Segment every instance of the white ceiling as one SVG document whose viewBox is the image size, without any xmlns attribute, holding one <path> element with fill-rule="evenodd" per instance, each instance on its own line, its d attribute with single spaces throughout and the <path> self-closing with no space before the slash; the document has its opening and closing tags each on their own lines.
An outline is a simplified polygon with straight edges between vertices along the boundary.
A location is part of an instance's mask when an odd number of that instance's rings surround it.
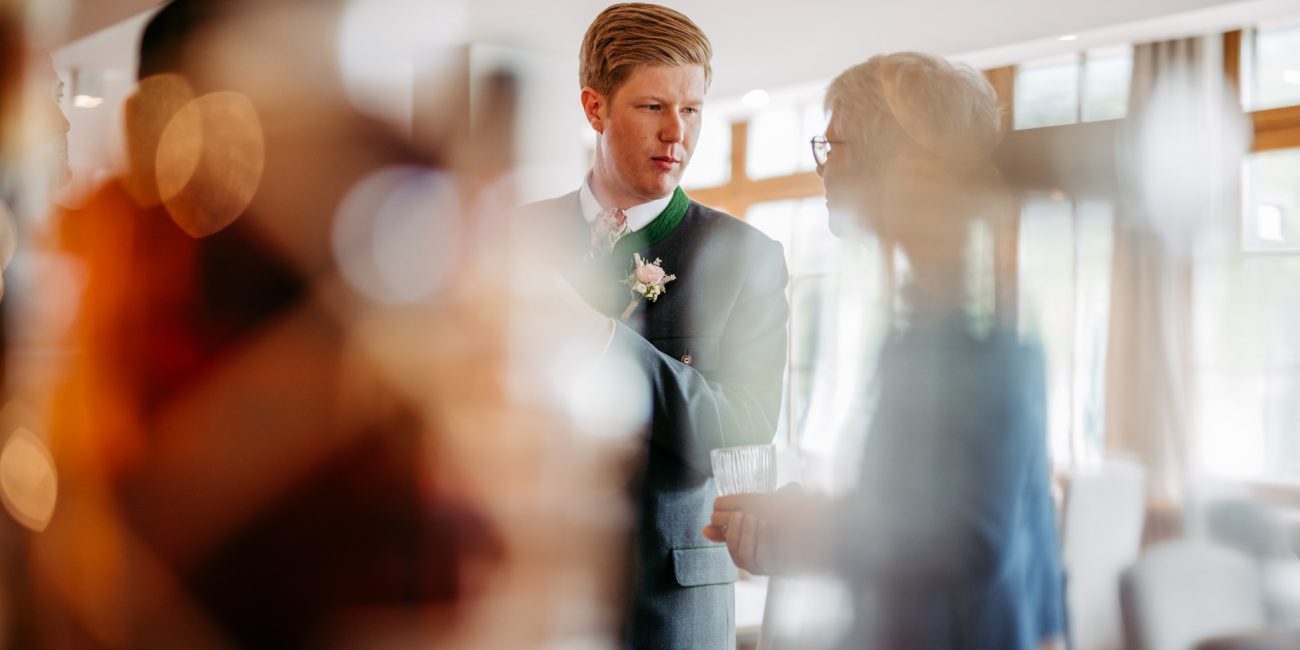
<svg viewBox="0 0 1300 650">
<path fill-rule="evenodd" d="M 984 68 L 1084 47 L 1154 39 L 1231 27 L 1264 17 L 1300 13 L 1300 0 L 1252 0 L 1244 3 L 1219 0 L 1086 0 L 1073 2 L 1034 0 L 987 0 L 980 2 L 949 0 L 663 0 L 688 15 L 710 36 L 715 49 L 713 99 L 733 97 L 755 88 L 774 88 L 832 77 L 837 72 L 878 52 L 918 50 L 959 58 Z M 514 0 L 460 0 L 465 40 L 500 43 L 541 50 L 574 59 L 575 77 L 578 44 L 588 23 L 609 2 L 605 0 L 549 0 L 543 3 Z M 57 58 L 62 67 L 131 68 L 141 17 L 81 40 L 62 50 Z M 81 0 L 80 7 L 95 6 L 98 16 L 138 15 L 140 7 L 155 4 L 150 0 Z M 74 13 L 72 22 L 84 31 L 90 25 L 85 15 Z M 1056 39 L 1064 34 L 1078 34 L 1078 40 L 1064 44 Z M 385 0 L 397 6 L 404 0 Z M 456 0 L 435 0 L 454 5 Z"/>
<path fill-rule="evenodd" d="M 954 0 L 665 0 L 661 2 L 687 14 L 709 35 L 715 50 L 713 97 L 731 97 L 755 88 L 771 88 L 832 77 L 838 72 L 877 53 L 911 49 L 961 58 L 982 66 L 1002 65 L 1033 56 L 1075 50 L 1082 46 L 1112 44 L 1172 36 L 1183 30 L 1197 31 L 1245 22 L 1260 17 L 1300 12 L 1300 3 L 1293 0 L 1237 3 L 1210 0 L 987 0 L 980 2 Z M 556 0 L 524 3 L 517 0 L 473 0 L 468 9 L 468 31 L 476 38 L 503 39 L 572 57 L 576 63 L 578 44 L 589 21 L 608 3 L 604 0 Z M 1056 37 L 1078 33 L 1079 41 L 1063 44 Z"/>
</svg>

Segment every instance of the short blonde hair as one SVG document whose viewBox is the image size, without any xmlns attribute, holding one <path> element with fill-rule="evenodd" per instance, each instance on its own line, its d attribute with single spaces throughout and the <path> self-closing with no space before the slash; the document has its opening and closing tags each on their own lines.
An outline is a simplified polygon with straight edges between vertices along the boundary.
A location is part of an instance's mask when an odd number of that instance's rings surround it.
<svg viewBox="0 0 1300 650">
<path fill-rule="evenodd" d="M 999 142 L 1001 113 L 994 90 L 982 74 L 965 65 L 955 65 L 941 58 L 916 52 L 902 52 L 876 56 L 843 72 L 833 80 L 827 91 L 825 107 L 835 118 L 839 137 L 868 151 L 872 161 L 887 161 L 910 142 L 940 158 L 966 162 L 985 158 Z"/>
<path fill-rule="evenodd" d="M 581 46 L 579 75 L 580 87 L 590 87 L 603 95 L 611 96 L 636 68 L 643 65 L 700 65 L 704 68 L 706 88 L 711 80 L 711 44 L 703 32 L 688 17 L 668 7 L 645 3 L 620 3 L 609 6 L 596 17 L 586 32 Z"/>
</svg>

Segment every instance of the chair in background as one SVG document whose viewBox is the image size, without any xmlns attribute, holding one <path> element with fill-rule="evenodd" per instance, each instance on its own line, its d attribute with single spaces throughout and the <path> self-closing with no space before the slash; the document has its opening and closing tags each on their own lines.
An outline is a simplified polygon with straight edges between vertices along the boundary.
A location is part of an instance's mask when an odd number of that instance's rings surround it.
<svg viewBox="0 0 1300 650">
<path fill-rule="evenodd" d="M 1208 504 L 1205 510 L 1206 529 L 1211 539 L 1228 547 L 1234 548 L 1253 558 L 1258 563 L 1267 615 L 1272 624 L 1300 629 L 1300 560 L 1293 549 L 1291 535 L 1286 521 L 1279 512 L 1258 500 L 1242 497 L 1220 498 Z"/>
<path fill-rule="evenodd" d="M 1145 472 L 1139 464 L 1122 460 L 1109 460 L 1099 466 L 1078 470 L 1067 477 L 1061 517 L 1062 561 L 1066 576 L 1065 588 L 1068 612 L 1070 647 L 1074 650 L 1117 650 L 1123 646 L 1119 599 L 1119 583 L 1121 572 L 1138 558 L 1145 518 Z"/>
<path fill-rule="evenodd" d="M 1287 528 L 1280 514 L 1268 506 L 1253 499 L 1241 497 L 1219 498 L 1206 506 L 1205 517 L 1207 530 L 1211 538 L 1217 542 L 1237 549 L 1259 560 L 1296 558 Z"/>
<path fill-rule="evenodd" d="M 1201 642 L 1195 646 L 1195 650 L 1300 650 L 1300 630 L 1269 630 L 1265 631 L 1219 637 Z"/>
<path fill-rule="evenodd" d="M 1218 637 L 1264 630 L 1267 624 L 1258 568 L 1253 560 L 1238 550 L 1198 539 L 1181 539 L 1154 545 L 1121 577 L 1121 598 L 1125 633 L 1130 650 L 1191 650 L 1199 643 Z"/>
</svg>

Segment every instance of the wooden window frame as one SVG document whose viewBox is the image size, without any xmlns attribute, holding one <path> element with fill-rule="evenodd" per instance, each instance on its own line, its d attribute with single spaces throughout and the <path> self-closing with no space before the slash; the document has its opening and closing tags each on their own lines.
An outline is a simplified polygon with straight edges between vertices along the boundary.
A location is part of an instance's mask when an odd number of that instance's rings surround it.
<svg viewBox="0 0 1300 650">
<path fill-rule="evenodd" d="M 744 120 L 731 123 L 730 179 L 724 184 L 691 190 L 692 198 L 743 219 L 752 205 L 773 201 L 798 200 L 820 196 L 824 193 L 821 180 L 815 172 L 803 172 L 762 179 L 751 179 L 747 173 L 749 121 Z M 1123 120 L 1119 119 L 1018 130 L 1014 129 L 1016 65 L 1011 65 L 982 71 L 996 92 L 1002 112 L 1003 149 L 1031 150 L 1065 146 L 1086 148 L 1087 143 L 1108 142 Z M 998 317 L 1014 326 L 1018 308 L 1018 248 L 1020 221 L 1018 212 L 1007 216 L 994 232 L 996 293 Z M 1257 152 L 1300 147 L 1300 105 L 1247 112 L 1253 136 L 1251 151 Z M 1118 190 L 1119 178 L 1104 178 L 1084 188 L 1070 185 L 1078 178 L 1091 178 L 1096 175 L 1080 174 L 1074 169 L 1064 169 L 1058 175 L 1028 179 L 1030 187 L 1048 192 L 1064 192 L 1075 200 L 1096 194 L 1113 195 Z M 1223 63 L 1226 78 L 1235 86 L 1240 84 L 1242 30 L 1223 33 Z M 1300 503 L 1300 489 L 1290 486 L 1251 484 L 1277 500 L 1279 492 L 1293 503 Z M 893 246 L 885 242 L 882 250 L 886 290 L 893 286 L 895 279 Z M 1008 170 L 1003 172 L 1012 175 L 1034 170 Z"/>
<path fill-rule="evenodd" d="M 1300 147 L 1300 104 L 1283 107 L 1251 111 L 1247 113 L 1252 125 L 1253 139 L 1251 150 L 1254 153 L 1274 150 Z M 1243 30 L 1236 30 L 1224 34 L 1225 74 L 1236 86 L 1240 87 L 1241 61 L 1241 50 L 1244 34 Z"/>
<path fill-rule="evenodd" d="M 782 200 L 795 200 L 819 196 L 824 192 L 821 180 L 815 172 L 804 172 L 756 180 L 749 178 L 746 169 L 749 121 L 739 121 L 731 124 L 730 178 L 727 183 L 717 186 L 691 190 L 690 195 L 695 200 L 727 212 L 743 220 L 748 209 L 754 204 Z"/>
</svg>

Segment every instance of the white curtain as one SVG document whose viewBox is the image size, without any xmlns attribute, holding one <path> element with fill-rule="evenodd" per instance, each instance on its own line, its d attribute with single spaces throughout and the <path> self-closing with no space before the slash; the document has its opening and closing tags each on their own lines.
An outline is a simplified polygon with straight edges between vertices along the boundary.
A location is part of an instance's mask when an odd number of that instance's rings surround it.
<svg viewBox="0 0 1300 650">
<path fill-rule="evenodd" d="M 1136 46 L 1128 116 L 1116 148 L 1123 193 L 1115 231 L 1106 396 L 1106 453 L 1134 458 L 1147 468 L 1149 497 L 1171 505 L 1181 503 L 1186 487 L 1194 432 L 1192 262 L 1198 234 L 1236 214 L 1232 201 L 1244 143 L 1241 112 L 1231 85 L 1224 80 L 1221 36 L 1182 39 Z"/>
</svg>

